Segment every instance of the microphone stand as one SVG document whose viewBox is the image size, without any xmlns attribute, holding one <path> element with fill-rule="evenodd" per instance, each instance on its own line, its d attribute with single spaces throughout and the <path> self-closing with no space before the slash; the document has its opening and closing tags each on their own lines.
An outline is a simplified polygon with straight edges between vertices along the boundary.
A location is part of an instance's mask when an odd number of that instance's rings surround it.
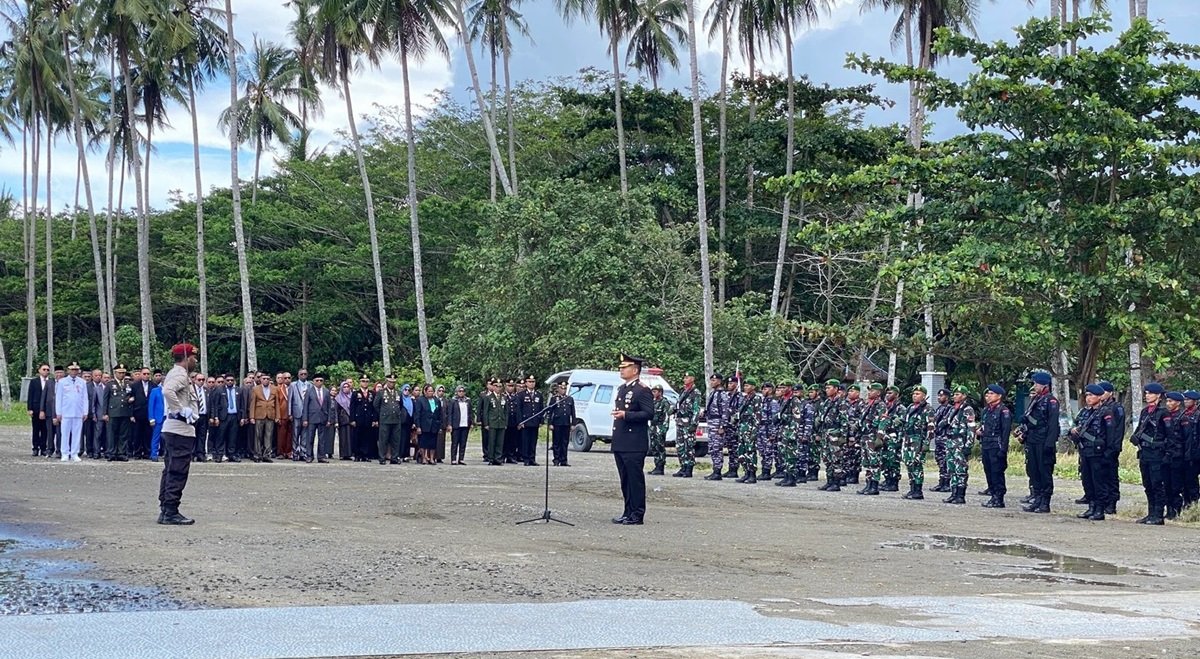
<svg viewBox="0 0 1200 659">
<path fill-rule="evenodd" d="M 554 522 L 569 526 L 576 526 L 571 523 L 553 516 L 549 506 L 550 445 L 549 424 L 543 424 L 547 430 L 544 464 L 545 470 L 544 493 L 544 510 L 540 516 L 516 522 L 517 525 L 535 522 Z M 560 405 L 562 401 L 571 398 L 570 394 L 555 403 L 547 406 L 537 413 L 521 422 L 523 424 L 535 418 L 542 417 L 543 419 L 546 412 Z M 573 384 L 572 389 L 581 385 Z"/>
</svg>

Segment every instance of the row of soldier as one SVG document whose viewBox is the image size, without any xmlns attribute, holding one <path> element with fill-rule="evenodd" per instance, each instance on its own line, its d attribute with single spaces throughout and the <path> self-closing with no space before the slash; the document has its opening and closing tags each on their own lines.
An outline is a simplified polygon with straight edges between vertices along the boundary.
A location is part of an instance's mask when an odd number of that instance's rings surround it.
<svg viewBox="0 0 1200 659">
<path fill-rule="evenodd" d="M 1041 371 L 1032 373 L 1029 403 L 1017 421 L 1004 401 L 1007 391 L 997 383 L 986 387 L 979 410 L 971 404 L 969 388 L 960 385 L 937 393 L 937 408 L 930 406 L 924 386 L 911 387 L 909 403 L 902 401 L 899 387 L 867 384 L 865 393 L 836 379 L 817 384 L 776 387 L 764 382 L 760 391 L 753 378 L 725 378 L 714 373 L 703 405 L 689 377 L 675 410 L 680 468 L 673 476 L 691 478 L 694 466 L 694 440 L 698 424 L 706 421 L 712 472 L 705 480 L 735 479 L 740 483 L 772 482 L 786 488 L 825 477 L 820 490 L 835 492 L 864 480 L 860 496 L 899 491 L 902 467 L 910 484 L 904 499 L 924 500 L 925 456 L 932 447 L 938 467 L 938 484 L 930 491 L 950 493 L 944 503 L 965 504 L 968 484 L 968 458 L 979 443 L 987 486 L 983 508 L 1006 508 L 1009 439 L 1016 438 L 1023 448 L 1030 493 L 1021 499 L 1024 512 L 1048 513 L 1054 490 L 1053 472 L 1060 438 L 1059 405 L 1051 390 L 1052 376 Z M 1168 392 L 1158 383 L 1150 383 L 1144 392 L 1146 404 L 1130 442 L 1136 446 L 1149 508 L 1139 523 L 1160 525 L 1200 498 L 1200 392 Z M 1067 435 L 1078 449 L 1085 496 L 1075 502 L 1089 506 L 1077 517 L 1098 521 L 1114 513 L 1120 496 L 1118 464 L 1125 437 L 1125 412 L 1110 381 L 1087 386 L 1084 404 Z M 671 409 L 657 393 L 651 443 L 656 468 L 650 474 L 663 474 L 666 433 Z"/>
</svg>

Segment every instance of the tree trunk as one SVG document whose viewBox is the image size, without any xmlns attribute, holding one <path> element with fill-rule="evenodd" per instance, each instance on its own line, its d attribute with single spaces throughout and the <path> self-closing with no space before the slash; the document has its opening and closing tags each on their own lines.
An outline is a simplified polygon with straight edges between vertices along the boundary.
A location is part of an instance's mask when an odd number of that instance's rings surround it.
<svg viewBox="0 0 1200 659">
<path fill-rule="evenodd" d="M 724 306 L 726 298 L 726 288 L 727 282 L 725 261 L 727 250 L 726 235 L 727 181 L 727 112 L 728 66 L 730 51 L 730 32 L 728 11 L 721 11 L 722 55 L 718 103 L 719 111 L 718 143 L 719 159 L 718 181 L 719 189 L 718 224 L 719 247 L 718 252 L 722 260 L 718 283 L 718 306 Z"/>
<path fill-rule="evenodd" d="M 27 338 L 27 353 L 26 357 L 28 376 L 32 376 L 38 355 L 37 311 L 36 303 L 37 218 L 38 212 L 37 205 L 39 181 L 40 149 L 40 127 L 37 113 L 33 112 L 33 130 L 31 144 L 30 194 L 25 201 L 31 206 L 27 214 L 28 224 L 28 242 L 26 290 Z"/>
<path fill-rule="evenodd" d="M 464 44 L 464 48 L 473 87 L 492 161 L 496 165 L 497 173 L 506 196 L 514 195 L 512 186 L 504 166 L 504 160 L 501 156 L 494 127 L 487 109 L 480 86 L 473 50 L 469 46 L 468 29 L 463 8 L 463 0 L 456 0 L 454 7 L 458 24 L 457 28 Z M 406 98 L 406 107 L 411 112 L 411 99 Z"/>
<path fill-rule="evenodd" d="M 922 140 L 921 102 L 917 82 L 909 82 L 909 142 L 914 149 L 919 148 Z M 899 337 L 903 303 L 904 281 L 901 277 L 897 282 L 895 291 L 894 306 L 890 337 L 893 344 Z M 906 8 L 903 17 L 905 30 L 906 64 L 911 67 L 914 63 L 914 45 L 911 12 Z M 895 348 L 889 350 L 887 378 L 889 383 L 894 383 L 897 360 Z M 911 192 L 908 197 L 908 203 L 911 208 L 915 203 L 915 196 Z M 901 251 L 905 250 L 902 244 Z"/>
<path fill-rule="evenodd" d="M 126 148 L 130 167 L 133 173 L 137 206 L 137 265 L 139 285 L 139 297 L 141 322 L 142 366 L 151 366 L 152 318 L 152 304 L 150 291 L 148 241 L 148 230 L 142 183 L 140 156 L 133 141 L 129 138 Z M 134 130 L 133 113 L 134 101 L 128 45 L 120 45 L 119 49 L 121 58 L 121 66 L 126 98 L 125 112 L 129 136 L 133 136 Z"/>
<path fill-rule="evenodd" d="M 1144 18 L 1148 18 L 1148 0 L 1137 0 L 1137 8 L 1138 16 Z"/>
<path fill-rule="evenodd" d="M 424 276 L 421 255 L 416 178 L 415 151 L 415 136 L 412 115 L 407 51 L 402 44 L 401 51 L 402 79 L 405 101 L 404 105 L 406 126 L 407 154 L 408 203 L 410 212 L 410 226 L 412 243 L 414 286 L 420 350 L 423 372 L 427 382 L 433 382 L 433 374 L 429 350 L 424 294 Z M 506 175 L 500 177 L 507 194 L 511 194 Z M 455 4 L 459 14 L 460 26 L 464 26 L 460 4 Z M 493 136 L 492 148 L 495 149 Z"/>
<path fill-rule="evenodd" d="M 354 116 L 349 81 L 349 71 L 343 71 L 342 82 L 352 140 L 354 147 L 365 199 L 377 305 L 378 318 L 380 327 L 382 362 L 385 373 L 391 373 L 391 360 L 386 311 L 377 228 L 370 183 Z M 412 163 L 414 144 L 410 139 L 409 148 L 409 158 Z M 406 87 L 405 103 L 407 108 L 411 104 Z M 410 181 L 410 187 L 414 187 L 416 182 Z M 423 348 L 423 353 L 427 353 L 427 348 Z"/>
<path fill-rule="evenodd" d="M 795 101 L 792 46 L 790 25 L 783 25 L 787 64 L 787 128 L 785 166 L 785 177 L 789 179 L 793 175 L 794 159 L 794 138 L 795 128 L 794 123 Z M 787 250 L 791 205 L 791 192 L 785 192 L 784 196 L 779 241 L 777 252 L 770 308 L 771 315 L 777 315 L 782 288 L 783 268 Z"/>
<path fill-rule="evenodd" d="M 247 248 L 243 223 L 241 203 L 240 184 L 238 173 L 238 153 L 239 137 L 236 122 L 231 122 L 230 127 L 231 189 L 232 207 L 242 304 L 244 354 L 250 370 L 257 371 L 258 367 L 247 259 Z M 236 59 L 233 55 L 237 50 L 233 21 L 232 0 L 225 0 L 227 36 L 227 44 L 229 65 L 231 108 L 237 106 L 237 80 Z"/>
<path fill-rule="evenodd" d="M 1080 8 L 1081 0 L 1072 0 L 1072 8 L 1071 21 L 1078 21 L 1080 17 Z M 1074 57 L 1077 53 L 1077 49 L 1078 39 L 1072 38 L 1070 45 L 1070 54 Z"/>
<path fill-rule="evenodd" d="M 705 164 L 703 143 L 702 104 L 699 86 L 700 80 L 697 52 L 697 39 L 695 15 L 695 0 L 687 0 L 688 41 L 691 82 L 694 154 L 696 175 L 697 213 L 702 289 L 704 367 L 706 376 L 714 373 L 713 336 L 713 312 L 711 275 L 709 259 Z"/>
<path fill-rule="evenodd" d="M 27 339 L 25 365 L 25 377 L 32 377 L 34 370 L 35 349 L 32 345 L 31 338 L 36 335 L 33 307 L 29 294 L 33 285 L 33 260 L 31 256 L 31 245 L 30 226 L 33 218 L 29 206 L 29 163 L 28 148 L 29 144 L 28 125 L 24 124 L 22 128 L 22 147 L 23 151 L 22 162 L 22 234 L 24 269 L 27 291 L 26 309 L 27 319 Z"/>
<path fill-rule="evenodd" d="M 748 99 L 747 140 L 747 168 L 746 173 L 747 181 L 746 207 L 748 215 L 753 211 L 755 201 L 754 176 L 753 140 L 748 136 L 752 133 L 756 115 L 756 98 L 752 86 L 756 78 L 756 53 L 753 41 L 747 44 L 748 54 L 748 71 L 751 87 L 747 95 Z M 744 237 L 743 254 L 743 293 L 751 291 L 751 263 L 753 255 L 752 244 L 749 230 Z"/>
<path fill-rule="evenodd" d="M 106 157 L 106 165 L 108 178 L 107 197 L 107 215 L 105 229 L 105 284 L 108 303 L 108 324 L 110 329 L 108 349 L 114 368 L 118 361 L 115 336 L 117 328 L 115 321 L 115 255 L 113 249 L 114 235 L 113 235 L 116 219 L 114 212 L 114 181 L 116 177 L 115 163 L 116 159 L 116 142 L 110 138 L 115 132 L 118 119 L 116 108 L 116 94 L 110 94 L 109 118 L 108 129 L 110 140 Z M 109 57 L 110 80 L 116 80 L 116 57 Z M 119 213 L 119 205 L 116 209 Z"/>
<path fill-rule="evenodd" d="M 307 312 L 308 292 L 308 288 L 307 281 L 301 281 L 301 312 L 302 316 L 301 333 L 301 368 L 307 370 L 308 366 L 309 344 L 309 325 Z"/>
<path fill-rule="evenodd" d="M 488 111 L 494 126 L 496 124 L 498 96 L 498 82 L 497 78 L 498 58 L 494 43 L 489 49 L 490 63 L 490 107 Z M 497 164 L 494 159 L 490 159 L 489 176 L 489 199 L 493 204 L 497 201 Z"/>
<path fill-rule="evenodd" d="M 506 141 L 508 154 L 509 174 L 513 195 L 518 195 L 518 182 L 516 153 L 516 136 L 514 115 L 512 101 L 510 64 L 511 56 L 511 44 L 505 31 L 506 36 L 503 49 L 503 63 L 504 89 L 507 130 Z M 506 5 L 501 2 L 501 18 L 502 24 L 506 24 Z"/>
<path fill-rule="evenodd" d="M 77 161 L 75 191 L 71 214 L 70 240 L 73 244 L 77 237 L 77 221 L 80 209 L 79 202 L 82 179 L 82 164 Z"/>
<path fill-rule="evenodd" d="M 628 193 L 628 183 L 625 139 L 623 123 L 622 95 L 621 90 L 621 74 L 619 60 L 619 44 L 620 30 L 615 25 L 610 28 L 611 35 L 610 48 L 612 52 L 612 57 L 614 88 L 614 104 L 618 150 L 620 185 L 622 197 L 626 197 Z"/>
<path fill-rule="evenodd" d="M 46 297 L 45 306 L 47 335 L 46 340 L 47 360 L 51 365 L 55 365 L 54 342 L 53 273 L 53 228 L 54 222 L 51 189 L 53 134 L 50 124 L 49 108 L 47 103 L 46 160 L 46 196 L 47 214 L 45 224 L 45 283 Z"/>
<path fill-rule="evenodd" d="M 196 97 L 193 77 L 189 76 L 187 81 L 189 106 L 192 123 L 193 151 L 195 187 L 196 221 L 196 261 L 198 281 L 198 326 L 200 361 L 200 370 L 204 375 L 209 375 L 207 319 L 208 313 L 204 208 L 204 197 L 202 183 L 198 129 L 198 115 L 196 105 Z"/>
<path fill-rule="evenodd" d="M 74 78 L 74 66 L 67 34 L 65 30 L 62 37 L 65 56 L 65 66 L 72 111 L 72 125 L 78 156 L 78 171 L 83 184 L 87 208 L 90 242 L 92 250 L 94 276 L 97 289 L 99 323 L 100 327 L 101 359 L 104 371 L 111 372 L 111 365 L 109 349 L 108 300 L 107 291 L 104 281 L 104 269 L 101 259 L 99 238 L 89 170 L 86 158 L 86 143 L 84 139 L 80 117 L 80 100 Z M 74 222 L 71 236 L 74 238 Z"/>
<path fill-rule="evenodd" d="M 262 149 L 262 138 L 260 134 L 255 136 L 255 163 L 252 184 L 252 195 L 251 204 L 256 205 L 258 183 L 260 172 L 260 165 Z"/>
<path fill-rule="evenodd" d="M 11 411 L 12 405 L 12 399 L 8 369 L 8 362 L 2 338 L 0 338 L 0 404 L 5 412 Z"/>
</svg>

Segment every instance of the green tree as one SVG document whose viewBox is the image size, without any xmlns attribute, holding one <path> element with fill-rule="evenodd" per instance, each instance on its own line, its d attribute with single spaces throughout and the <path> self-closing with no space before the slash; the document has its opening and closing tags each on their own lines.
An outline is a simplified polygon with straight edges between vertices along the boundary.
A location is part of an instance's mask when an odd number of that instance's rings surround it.
<svg viewBox="0 0 1200 659">
<path fill-rule="evenodd" d="M 659 89 L 659 79 L 664 62 L 672 68 L 679 68 L 679 59 L 675 49 L 675 43 L 685 44 L 689 38 L 681 22 L 686 22 L 687 9 L 684 0 L 638 0 L 636 19 L 630 29 L 629 44 L 626 53 L 626 63 L 649 75 L 654 91 Z"/>
</svg>

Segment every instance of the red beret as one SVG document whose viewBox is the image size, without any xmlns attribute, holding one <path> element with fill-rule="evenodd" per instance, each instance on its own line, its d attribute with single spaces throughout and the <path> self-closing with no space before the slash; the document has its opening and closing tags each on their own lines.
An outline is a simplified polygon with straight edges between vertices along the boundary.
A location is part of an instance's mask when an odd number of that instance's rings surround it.
<svg viewBox="0 0 1200 659">
<path fill-rule="evenodd" d="M 171 348 L 171 353 L 174 358 L 181 358 L 196 354 L 197 350 L 195 346 L 189 343 L 179 343 Z"/>
</svg>

